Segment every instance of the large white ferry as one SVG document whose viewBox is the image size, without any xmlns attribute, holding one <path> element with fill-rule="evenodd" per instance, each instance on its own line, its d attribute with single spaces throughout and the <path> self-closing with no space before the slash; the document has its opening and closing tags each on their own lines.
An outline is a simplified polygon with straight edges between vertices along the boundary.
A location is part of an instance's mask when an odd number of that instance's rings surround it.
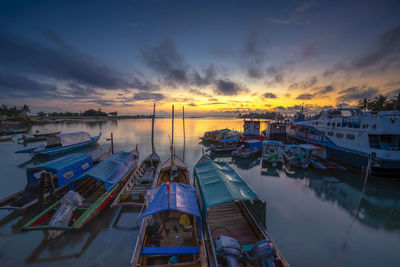
<svg viewBox="0 0 400 267">
<path fill-rule="evenodd" d="M 376 173 L 383 173 L 400 174 L 400 112 L 396 111 L 383 111 L 375 113 L 369 112 L 363 112 L 357 109 L 349 109 L 332 109 L 322 112 L 318 115 L 311 117 L 300 116 L 300 118 L 294 118 L 291 123 L 287 128 L 287 135 L 292 138 L 315 144 L 326 148 L 327 158 L 337 161 L 362 170 L 367 167 L 369 155 L 374 155 L 375 159 L 371 170 Z"/>
</svg>

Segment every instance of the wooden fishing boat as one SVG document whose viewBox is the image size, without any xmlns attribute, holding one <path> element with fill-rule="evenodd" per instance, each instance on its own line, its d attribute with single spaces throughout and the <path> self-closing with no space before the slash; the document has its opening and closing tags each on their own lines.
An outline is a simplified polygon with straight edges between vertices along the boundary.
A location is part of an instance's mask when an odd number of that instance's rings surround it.
<svg viewBox="0 0 400 267">
<path fill-rule="evenodd" d="M 97 136 L 91 137 L 89 133 L 83 132 L 74 132 L 72 133 L 67 133 L 61 134 L 51 135 L 47 137 L 47 144 L 35 148 L 17 151 L 14 153 L 30 153 L 34 156 L 50 156 L 55 155 L 61 153 L 67 152 L 85 147 L 95 143 L 100 139 L 101 133 Z"/>
<path fill-rule="evenodd" d="M 206 156 L 203 156 L 196 165 L 194 169 L 194 177 L 196 190 L 200 203 L 200 207 L 202 212 L 204 231 L 207 232 L 207 240 L 206 247 L 210 266 L 224 266 L 233 264 L 228 266 L 273 266 L 268 264 L 272 263 L 276 266 L 289 266 L 287 262 L 265 229 L 262 225 L 265 218 L 266 205 L 236 172 L 232 169 L 228 163 L 222 162 L 214 162 Z M 262 217 L 257 219 L 253 215 L 255 211 L 261 211 Z"/>
<path fill-rule="evenodd" d="M 262 161 L 270 164 L 274 167 L 275 167 L 280 164 L 283 164 L 283 157 L 281 149 L 284 145 L 281 141 L 265 140 L 267 141 L 263 141 L 262 146 L 263 146 L 262 153 Z"/>
<path fill-rule="evenodd" d="M 95 216 L 106 207 L 109 202 L 114 198 L 134 171 L 137 164 L 137 158 L 133 152 L 125 152 L 121 151 L 114 154 L 107 159 L 75 179 L 70 186 L 73 191 L 69 191 L 63 198 L 52 205 L 22 227 L 25 230 L 56 230 L 49 232 L 49 237 L 54 238 L 58 236 L 66 230 L 74 230 L 82 228 L 85 225 Z M 72 195 L 73 199 L 72 198 L 67 201 L 63 201 L 68 194 Z M 75 181 L 78 182 L 76 186 Z"/>
<path fill-rule="evenodd" d="M 12 136 L 0 136 L 0 142 L 11 141 L 14 137 L 14 135 L 10 135 Z"/>
<path fill-rule="evenodd" d="M 90 155 L 83 153 L 76 153 L 71 155 L 70 155 L 27 169 L 27 184 L 25 189 L 12 194 L 4 199 L 0 200 L 0 209 L 19 210 L 24 211 L 40 203 L 40 197 L 43 205 L 44 205 L 53 198 L 54 200 L 61 198 L 68 190 L 68 184 L 73 180 L 92 168 L 92 158 Z M 46 180 L 49 176 L 50 180 Z M 42 177 L 44 173 L 46 176 Z"/>
<path fill-rule="evenodd" d="M 231 130 L 229 129 L 219 129 L 221 130 L 208 131 L 204 133 L 204 136 L 199 139 L 202 139 L 204 141 L 213 142 L 217 142 L 224 138 Z"/>
<path fill-rule="evenodd" d="M 188 167 L 183 161 L 182 159 L 175 155 L 173 155 L 173 156 L 165 161 L 162 165 L 160 171 L 160 173 L 155 183 L 155 186 L 159 186 L 163 183 L 170 181 L 178 183 L 187 184 L 192 185 L 192 181 L 190 178 L 190 171 Z M 172 173 L 173 177 L 171 180 L 171 167 L 172 169 Z"/>
<path fill-rule="evenodd" d="M 292 166 L 301 167 L 305 169 L 309 167 L 309 162 L 306 158 L 305 156 L 305 152 L 297 145 L 291 144 L 293 145 L 287 145 L 281 148 L 279 148 L 282 154 L 284 161 L 290 166 Z"/>
<path fill-rule="evenodd" d="M 139 206 L 143 205 L 144 201 L 144 197 L 147 191 L 148 190 L 153 187 L 155 178 L 159 176 L 160 171 L 161 163 L 159 156 L 155 153 L 148 156 L 140 165 L 135 171 L 132 176 L 125 185 L 115 199 L 111 205 L 111 207 L 135 206 Z"/>
<path fill-rule="evenodd" d="M 29 136 L 28 134 L 28 136 L 24 134 L 21 138 L 18 138 L 18 143 L 23 144 L 35 142 L 46 141 L 47 138 L 45 137 L 41 137 Z"/>
<path fill-rule="evenodd" d="M 304 151 L 305 157 L 311 166 L 312 166 L 318 169 L 325 170 L 330 170 L 334 169 L 347 170 L 344 167 L 332 161 L 326 159 L 326 151 L 324 148 L 320 147 L 310 144 L 301 144 L 297 146 Z"/>
<path fill-rule="evenodd" d="M 207 266 L 204 243 L 201 237 L 201 217 L 196 196 L 195 190 L 192 186 L 171 182 L 161 184 L 147 208 L 141 216 L 142 220 L 140 232 L 131 261 L 131 266 Z"/>
</svg>

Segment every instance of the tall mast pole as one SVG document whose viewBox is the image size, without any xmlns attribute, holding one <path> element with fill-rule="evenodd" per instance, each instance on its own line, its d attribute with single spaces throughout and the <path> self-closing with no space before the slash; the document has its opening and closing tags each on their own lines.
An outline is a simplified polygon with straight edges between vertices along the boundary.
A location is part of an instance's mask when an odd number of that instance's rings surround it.
<svg viewBox="0 0 400 267">
<path fill-rule="evenodd" d="M 182 107 L 183 111 L 182 115 L 183 127 L 183 133 L 184 139 L 183 154 L 183 161 L 185 161 L 185 117 L 184 106 Z"/>
<path fill-rule="evenodd" d="M 173 163 L 174 151 L 173 153 L 174 149 L 174 105 L 172 105 L 172 125 L 171 142 L 171 165 L 170 178 L 172 181 L 172 169 Z"/>
</svg>

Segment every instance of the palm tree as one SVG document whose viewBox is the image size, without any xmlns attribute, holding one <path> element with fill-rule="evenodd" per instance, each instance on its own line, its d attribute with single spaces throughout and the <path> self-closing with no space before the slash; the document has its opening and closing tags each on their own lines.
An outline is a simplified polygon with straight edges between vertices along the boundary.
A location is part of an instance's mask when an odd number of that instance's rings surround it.
<svg viewBox="0 0 400 267">
<path fill-rule="evenodd" d="M 369 100 L 371 99 L 365 98 L 361 100 L 360 100 L 358 104 L 358 107 L 362 110 L 367 110 L 369 106 L 371 101 Z"/>
<path fill-rule="evenodd" d="M 26 117 L 27 113 L 30 113 L 30 107 L 28 105 L 24 104 L 21 109 Z"/>
</svg>

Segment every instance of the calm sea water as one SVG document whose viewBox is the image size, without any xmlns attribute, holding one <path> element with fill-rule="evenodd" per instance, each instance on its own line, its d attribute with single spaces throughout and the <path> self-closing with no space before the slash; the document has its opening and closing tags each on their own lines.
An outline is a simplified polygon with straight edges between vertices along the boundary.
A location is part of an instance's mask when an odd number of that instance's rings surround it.
<svg viewBox="0 0 400 267">
<path fill-rule="evenodd" d="M 261 166 L 260 159 L 243 160 L 237 161 L 228 156 L 215 159 L 228 162 L 267 203 L 267 227 L 270 234 L 292 266 L 375 266 L 400 266 L 400 181 L 376 179 L 369 181 L 361 202 L 361 207 L 357 215 L 356 209 L 363 181 L 363 175 L 346 171 L 326 172 L 310 169 L 306 170 L 270 169 Z M 45 233 L 40 231 L 21 232 L 20 228 L 36 214 L 30 213 L 22 215 L 0 209 L 0 258 L 1 266 L 21 266 L 25 265 L 44 266 L 128 266 L 139 230 L 138 221 L 139 209 L 124 209 L 120 213 L 108 207 L 93 221 L 80 231 L 67 233 L 56 240 L 47 241 Z M 99 145 L 83 150 L 88 152 L 98 149 L 107 149 L 110 144 L 106 139 L 113 131 L 115 149 L 128 151 L 138 144 L 142 159 L 150 153 L 151 119 L 123 120 L 101 123 L 60 123 L 33 127 L 32 131 L 59 130 L 63 132 L 86 131 L 93 135 L 103 132 Z M 182 120 L 175 119 L 175 140 L 176 154 L 184 157 L 191 171 L 202 153 L 202 146 L 199 139 L 205 131 L 227 127 L 238 130 L 242 129 L 242 121 L 235 119 L 186 119 L 186 141 L 184 145 Z M 14 151 L 24 149 L 23 145 L 11 142 L 0 143 L 0 168 L 1 174 L 0 199 L 24 187 L 26 183 L 25 172 L 27 168 L 43 162 L 43 160 L 32 160 L 28 154 L 15 154 Z M 171 127 L 171 119 L 156 119 L 155 132 L 155 148 L 163 161 L 169 157 L 169 139 Z M 353 218 L 354 222 L 349 235 L 348 231 Z M 32 147 L 41 143 L 33 143 L 26 147 Z M 342 248 L 345 241 L 346 245 L 344 251 Z"/>
</svg>

